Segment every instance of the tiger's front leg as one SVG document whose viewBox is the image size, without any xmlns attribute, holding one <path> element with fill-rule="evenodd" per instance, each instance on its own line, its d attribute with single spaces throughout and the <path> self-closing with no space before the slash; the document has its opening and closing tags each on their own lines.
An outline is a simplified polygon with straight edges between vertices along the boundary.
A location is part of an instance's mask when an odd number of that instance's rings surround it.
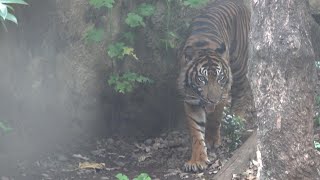
<svg viewBox="0 0 320 180">
<path fill-rule="evenodd" d="M 205 112 L 203 108 L 198 106 L 192 105 L 185 103 L 184 108 L 185 106 L 185 111 L 190 132 L 192 141 L 192 154 L 191 159 L 187 162 L 184 164 L 185 171 L 190 172 L 196 172 L 201 171 L 207 168 L 207 167 L 210 162 L 207 155 L 207 149 L 204 138 L 205 136 L 206 117 Z"/>
<path fill-rule="evenodd" d="M 225 105 L 225 103 L 223 102 L 221 102 L 215 106 L 215 108 L 208 110 L 207 111 L 207 115 L 206 130 L 205 137 L 206 143 L 208 146 L 210 150 L 212 148 L 210 147 L 218 148 L 221 144 L 220 129 L 221 125 L 221 121 L 223 117 L 223 113 Z"/>
</svg>

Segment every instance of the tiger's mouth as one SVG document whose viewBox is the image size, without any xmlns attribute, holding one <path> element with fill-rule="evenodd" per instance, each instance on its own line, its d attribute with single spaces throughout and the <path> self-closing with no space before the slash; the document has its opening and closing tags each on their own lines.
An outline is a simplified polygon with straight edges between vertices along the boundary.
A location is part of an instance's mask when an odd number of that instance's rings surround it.
<svg viewBox="0 0 320 180">
<path fill-rule="evenodd" d="M 205 106 L 210 105 L 214 105 L 218 103 L 219 103 L 220 99 L 219 101 L 213 101 L 200 97 L 188 97 L 188 96 L 184 99 L 184 103 L 185 102 L 191 105 Z"/>
</svg>

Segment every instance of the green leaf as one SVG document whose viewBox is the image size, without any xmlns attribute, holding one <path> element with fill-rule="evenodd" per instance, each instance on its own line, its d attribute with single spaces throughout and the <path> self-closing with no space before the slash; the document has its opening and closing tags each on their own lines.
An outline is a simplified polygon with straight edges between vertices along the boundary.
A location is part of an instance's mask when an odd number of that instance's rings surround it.
<svg viewBox="0 0 320 180">
<path fill-rule="evenodd" d="M 89 0 L 89 4 L 96 8 L 106 7 L 109 8 L 113 8 L 115 1 L 113 0 Z"/>
<path fill-rule="evenodd" d="M 314 146 L 316 149 L 320 149 L 320 143 L 316 141 L 314 141 Z"/>
<path fill-rule="evenodd" d="M 134 28 L 139 26 L 143 26 L 144 28 L 145 24 L 143 21 L 143 18 L 139 15 L 135 13 L 128 13 L 126 20 L 125 18 L 125 23 L 131 27 Z"/>
<path fill-rule="evenodd" d="M 0 130 L 4 131 L 4 133 L 8 133 L 13 130 L 11 129 L 13 128 L 8 127 L 2 122 L 0 120 Z"/>
<path fill-rule="evenodd" d="M 8 12 L 7 7 L 7 5 L 0 3 L 0 16 L 5 20 L 6 20 Z"/>
<path fill-rule="evenodd" d="M 113 58 L 123 58 L 123 53 L 122 55 L 123 49 L 125 46 L 126 45 L 122 42 L 117 42 L 117 43 L 109 45 L 108 48 L 107 52 L 110 57 Z"/>
<path fill-rule="evenodd" d="M 189 6 L 193 8 L 197 8 L 202 6 L 206 4 L 208 1 L 209 0 L 184 0 L 183 3 L 185 6 Z"/>
<path fill-rule="evenodd" d="M 151 177 L 146 173 L 141 173 L 140 175 L 133 179 L 134 180 L 151 180 Z"/>
<path fill-rule="evenodd" d="M 318 94 L 316 97 L 316 104 L 319 105 L 320 105 L 320 96 Z"/>
<path fill-rule="evenodd" d="M 145 17 L 153 15 L 155 10 L 155 7 L 152 5 L 144 3 L 142 3 L 137 9 L 137 14 L 142 15 L 140 16 L 145 16 Z"/>
<path fill-rule="evenodd" d="M 104 33 L 104 29 L 100 28 L 99 29 L 93 28 L 89 30 L 86 33 L 85 38 L 86 42 L 90 42 L 89 43 L 93 42 L 98 43 L 102 41 L 104 37 L 105 31 Z"/>
<path fill-rule="evenodd" d="M 10 13 L 8 13 L 6 19 L 15 23 L 16 24 L 18 24 L 17 18 L 12 14 Z"/>
<path fill-rule="evenodd" d="M 122 59 L 123 57 L 127 55 L 127 56 L 131 56 L 135 59 L 138 60 L 138 59 L 135 53 L 134 54 L 134 49 L 131 47 L 126 46 L 123 42 L 117 42 L 117 43 L 109 45 L 107 51 L 108 55 L 112 58 Z"/>
<path fill-rule="evenodd" d="M 18 4 L 27 5 L 29 4 L 22 0 L 0 0 L 0 3 L 11 4 Z"/>
<path fill-rule="evenodd" d="M 122 55 L 124 56 L 125 55 L 129 55 L 133 57 L 134 59 L 138 60 L 138 59 L 135 53 L 134 54 L 134 49 L 130 47 L 123 47 L 123 50 Z"/>
<path fill-rule="evenodd" d="M 108 81 L 108 83 L 111 87 L 112 85 L 116 91 L 120 93 L 125 93 L 132 92 L 137 85 L 137 83 L 150 83 L 153 81 L 148 78 L 132 72 L 127 72 L 122 75 L 123 76 L 115 75 L 111 75 Z"/>
<path fill-rule="evenodd" d="M 118 173 L 115 177 L 119 180 L 129 180 L 129 178 L 125 175 L 121 173 Z"/>
</svg>

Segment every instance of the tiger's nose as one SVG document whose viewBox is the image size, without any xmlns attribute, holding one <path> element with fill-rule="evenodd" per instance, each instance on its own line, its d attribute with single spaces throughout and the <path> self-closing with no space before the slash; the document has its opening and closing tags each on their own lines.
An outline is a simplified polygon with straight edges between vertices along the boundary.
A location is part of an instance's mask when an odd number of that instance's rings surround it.
<svg viewBox="0 0 320 180">
<path fill-rule="evenodd" d="M 213 96 L 209 97 L 208 96 L 208 101 L 209 103 L 213 103 L 214 104 L 219 102 L 220 100 L 220 98 Z"/>
</svg>

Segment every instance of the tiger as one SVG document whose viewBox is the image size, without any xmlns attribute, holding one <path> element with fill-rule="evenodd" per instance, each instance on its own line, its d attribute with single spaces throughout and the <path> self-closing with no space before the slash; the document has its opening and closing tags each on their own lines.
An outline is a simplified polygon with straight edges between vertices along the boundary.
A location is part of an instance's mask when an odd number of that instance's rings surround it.
<svg viewBox="0 0 320 180">
<path fill-rule="evenodd" d="M 231 109 L 237 116 L 244 117 L 248 103 L 252 105 L 252 93 L 247 75 L 248 43 L 248 38 L 250 19 L 250 11 L 242 2 L 230 1 L 217 1 L 207 7 L 198 15 L 191 22 L 188 35 L 181 47 L 179 58 L 180 70 L 178 77 L 178 88 L 183 98 L 185 115 L 192 141 L 192 152 L 190 160 L 184 164 L 184 170 L 188 172 L 197 172 L 205 170 L 210 164 L 207 152 L 207 148 L 217 148 L 221 145 L 220 128 L 224 109 L 228 104 L 228 98 L 231 97 Z"/>
</svg>

